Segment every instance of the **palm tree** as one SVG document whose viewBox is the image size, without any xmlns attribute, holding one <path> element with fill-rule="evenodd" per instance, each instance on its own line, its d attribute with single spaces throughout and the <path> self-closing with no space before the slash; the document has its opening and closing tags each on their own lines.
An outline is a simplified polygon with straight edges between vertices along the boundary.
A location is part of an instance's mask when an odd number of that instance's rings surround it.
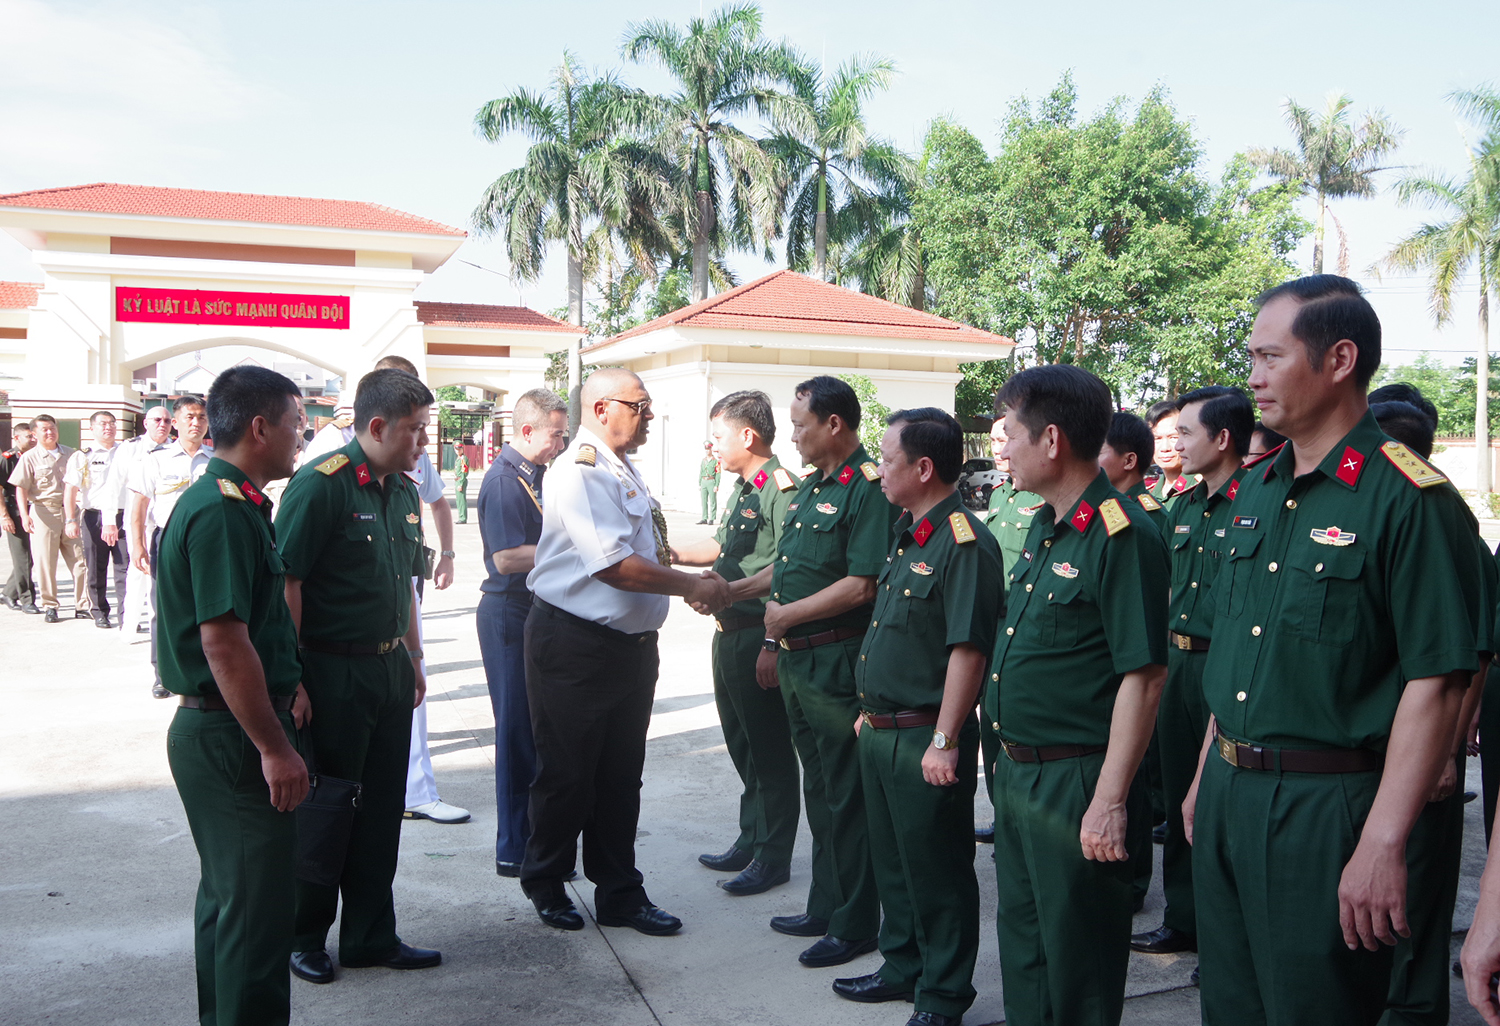
<svg viewBox="0 0 1500 1026">
<path fill-rule="evenodd" d="M 656 99 L 658 143 L 678 170 L 684 194 L 678 201 L 687 235 L 693 242 L 693 301 L 708 298 L 710 252 L 720 256 L 730 247 L 760 245 L 773 236 L 780 202 L 774 161 L 758 142 L 726 119 L 752 111 L 774 119 L 791 100 L 775 87 L 799 88 L 810 77 L 800 57 L 786 44 L 762 40 L 760 8 L 752 4 L 736 4 L 717 9 L 709 18 L 691 19 L 685 32 L 661 20 L 629 25 L 621 50 L 630 61 L 656 60 L 677 80 L 677 92 Z"/>
<path fill-rule="evenodd" d="M 1482 139 L 1469 150 L 1469 174 L 1462 182 L 1443 175 L 1411 174 L 1400 180 L 1396 190 L 1402 205 L 1419 204 L 1442 211 L 1448 219 L 1423 225 L 1396 244 L 1374 270 L 1412 271 L 1422 267 L 1430 268 L 1429 303 L 1436 324 L 1440 326 L 1452 320 L 1454 289 L 1473 267 L 1479 279 L 1478 327 L 1476 351 L 1476 488 L 1482 495 L 1492 488 L 1489 448 L 1489 303 L 1492 289 L 1500 296 L 1500 93 L 1487 87 L 1449 94 L 1460 111 L 1481 120 Z"/>
<path fill-rule="evenodd" d="M 903 155 L 887 141 L 869 138 L 863 111 L 863 101 L 877 89 L 886 89 L 894 72 L 894 63 L 887 58 L 854 57 L 827 80 L 820 71 L 795 91 L 792 102 L 780 106 L 776 133 L 765 146 L 776 158 L 784 176 L 783 190 L 788 199 L 786 229 L 788 266 L 799 269 L 808 265 L 808 241 L 813 243 L 813 263 L 815 276 L 826 281 L 830 213 L 847 204 L 854 214 L 844 222 L 852 227 L 862 219 L 856 208 L 865 208 L 864 218 L 873 213 L 874 198 L 867 187 L 869 182 L 887 179 L 896 174 Z"/>
<path fill-rule="evenodd" d="M 1314 240 L 1313 273 L 1323 273 L 1326 200 L 1342 196 L 1371 197 L 1378 190 L 1373 176 L 1386 168 L 1379 162 L 1396 147 L 1403 133 L 1380 111 L 1368 112 L 1357 126 L 1352 121 L 1349 109 L 1354 102 L 1345 94 L 1331 94 L 1321 115 L 1288 99 L 1284 106 L 1287 122 L 1294 135 L 1295 150 L 1254 148 L 1247 152 L 1250 160 L 1277 178 L 1316 196 L 1318 213 Z"/>
<path fill-rule="evenodd" d="M 921 243 L 920 229 L 911 216 L 913 199 L 921 173 L 917 163 L 905 154 L 892 166 L 882 168 L 867 205 L 848 204 L 839 213 L 839 219 L 854 222 L 838 225 L 836 236 L 852 240 L 839 251 L 838 276 L 840 280 L 851 279 L 863 292 L 920 310 L 926 307 L 925 255 Z"/>
<path fill-rule="evenodd" d="M 624 234 L 638 251 L 649 251 L 664 234 L 654 213 L 668 204 L 675 174 L 656 149 L 640 137 L 651 111 L 644 93 L 624 87 L 613 75 L 589 77 L 571 54 L 565 51 L 546 95 L 522 89 L 484 104 L 475 115 L 476 132 L 492 142 L 514 131 L 533 140 L 522 166 L 505 173 L 488 186 L 471 218 L 479 236 L 502 235 L 515 274 L 532 281 L 541 273 L 548 241 L 564 241 L 567 250 L 569 315 L 573 324 L 582 328 L 584 265 L 591 231 L 601 225 Z M 577 342 L 569 356 L 570 397 L 582 381 Z"/>
</svg>

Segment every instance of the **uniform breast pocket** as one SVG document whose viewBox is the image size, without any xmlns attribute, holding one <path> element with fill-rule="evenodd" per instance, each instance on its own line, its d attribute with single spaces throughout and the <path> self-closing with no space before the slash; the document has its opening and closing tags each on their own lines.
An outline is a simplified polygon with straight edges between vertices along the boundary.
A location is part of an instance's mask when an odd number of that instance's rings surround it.
<svg viewBox="0 0 1500 1026">
<path fill-rule="evenodd" d="M 941 622 L 941 618 L 932 616 L 932 606 L 938 602 L 940 593 L 936 590 L 936 575 L 912 575 L 897 583 L 892 583 L 892 589 L 899 588 L 901 593 L 899 603 L 889 614 L 891 627 L 903 632 L 914 632 L 922 630 L 924 626 Z"/>
<path fill-rule="evenodd" d="M 1233 532 L 1215 588 L 1215 612 L 1230 617 L 1238 617 L 1242 612 L 1252 584 L 1252 575 L 1256 564 L 1254 559 L 1263 537 L 1259 533 Z"/>
<path fill-rule="evenodd" d="M 1361 548 L 1308 547 L 1288 553 L 1286 593 L 1282 606 L 1283 626 L 1291 632 L 1319 644 L 1341 647 L 1352 644 L 1360 619 L 1359 602 L 1361 577 L 1364 571 L 1365 553 Z"/>
<path fill-rule="evenodd" d="M 345 526 L 343 537 L 343 551 L 339 558 L 348 571 L 355 574 L 372 576 L 376 573 L 379 561 L 377 553 L 379 548 L 375 543 L 375 533 L 381 529 L 376 522 L 356 522 Z"/>
<path fill-rule="evenodd" d="M 840 561 L 843 557 L 843 533 L 839 530 L 843 513 L 828 514 L 814 510 L 810 515 L 812 519 L 811 527 L 814 559 L 819 562 Z M 803 523 L 808 519 L 804 515 Z"/>
<path fill-rule="evenodd" d="M 1076 577 L 1071 579 L 1061 578 L 1053 582 L 1040 581 L 1036 584 L 1037 590 L 1047 587 L 1040 625 L 1040 641 L 1047 647 L 1068 648 L 1078 644 L 1083 631 L 1086 599 L 1083 593 L 1082 582 Z"/>
<path fill-rule="evenodd" d="M 1174 591 L 1188 583 L 1192 570 L 1191 554 L 1188 550 L 1192 535 L 1185 532 L 1169 535 L 1168 539 L 1171 547 L 1172 585 Z"/>
<path fill-rule="evenodd" d="M 281 554 L 276 549 L 272 548 L 267 551 L 266 561 L 268 571 L 273 575 L 280 576 L 284 576 L 287 569 L 287 565 Z"/>
</svg>

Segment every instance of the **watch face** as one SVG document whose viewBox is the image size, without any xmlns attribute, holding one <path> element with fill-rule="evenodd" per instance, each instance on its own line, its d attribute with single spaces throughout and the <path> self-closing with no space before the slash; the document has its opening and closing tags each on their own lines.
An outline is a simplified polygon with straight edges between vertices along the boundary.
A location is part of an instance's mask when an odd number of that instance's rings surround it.
<svg viewBox="0 0 1500 1026">
<path fill-rule="evenodd" d="M 933 737 L 933 746 L 939 750 L 946 750 L 950 747 L 950 743 L 949 739 L 945 733 L 939 730 L 935 730 Z"/>
</svg>

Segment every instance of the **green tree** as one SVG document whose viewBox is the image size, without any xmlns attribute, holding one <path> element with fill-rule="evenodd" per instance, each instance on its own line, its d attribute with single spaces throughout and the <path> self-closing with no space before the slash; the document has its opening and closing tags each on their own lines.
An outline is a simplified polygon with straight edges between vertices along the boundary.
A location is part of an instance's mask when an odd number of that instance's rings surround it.
<svg viewBox="0 0 1500 1026">
<path fill-rule="evenodd" d="M 1472 359 L 1461 367 L 1450 366 L 1424 351 L 1412 363 L 1396 366 L 1383 364 L 1372 381 L 1371 389 L 1395 382 L 1404 382 L 1415 386 L 1438 410 L 1437 435 L 1463 435 L 1473 431 L 1475 402 Z"/>
<path fill-rule="evenodd" d="M 1331 93 L 1321 114 L 1288 98 L 1284 105 L 1285 119 L 1294 136 L 1294 148 L 1256 148 L 1248 151 L 1249 160 L 1283 182 L 1317 198 L 1312 272 L 1323 274 L 1326 205 L 1329 198 L 1373 196 L 1378 191 L 1374 175 L 1387 168 L 1380 164 L 1397 147 L 1403 132 L 1380 111 L 1369 112 L 1355 125 L 1350 110 L 1354 102 L 1348 95 Z"/>
<path fill-rule="evenodd" d="M 770 42 L 761 38 L 761 11 L 755 4 L 734 4 L 690 21 L 685 31 L 660 19 L 628 26 L 621 53 L 630 61 L 655 60 L 675 78 L 678 88 L 669 96 L 652 98 L 655 144 L 676 169 L 680 189 L 675 200 L 676 214 L 692 247 L 692 300 L 707 299 L 711 259 L 732 249 L 762 246 L 773 236 L 781 202 L 775 161 L 759 142 L 728 119 L 752 112 L 771 119 L 783 116 L 792 99 L 776 87 L 803 88 L 810 76 L 800 57 L 784 42 Z"/>
<path fill-rule="evenodd" d="M 435 391 L 435 397 L 440 403 L 447 402 L 468 402 L 468 395 L 465 389 L 460 386 L 447 385 L 438 387 Z M 439 413 L 439 421 L 445 432 L 450 437 L 457 434 L 462 427 L 459 418 L 449 409 L 443 408 L 440 404 Z"/>
<path fill-rule="evenodd" d="M 1398 271 L 1429 270 L 1428 302 L 1435 322 L 1440 326 L 1452 320 L 1454 290 L 1472 269 L 1477 271 L 1479 286 L 1475 367 L 1490 365 L 1488 340 L 1490 292 L 1500 293 L 1500 94 L 1491 88 L 1452 93 L 1450 97 L 1462 111 L 1479 118 L 1482 138 L 1470 149 L 1468 174 L 1462 181 L 1445 175 L 1416 173 L 1403 177 L 1396 188 L 1402 205 L 1420 205 L 1439 211 L 1444 219 L 1424 225 L 1398 242 L 1376 267 Z M 1490 434 L 1489 389 L 1475 390 L 1474 429 L 1478 454 L 1476 486 L 1481 493 L 1492 489 L 1488 452 Z"/>
<path fill-rule="evenodd" d="M 863 204 L 846 206 L 841 216 L 855 222 L 840 232 L 840 237 L 849 236 L 849 243 L 839 245 L 835 281 L 872 295 L 920 310 L 927 309 L 926 257 L 922 246 L 920 228 L 912 218 L 912 204 L 922 173 L 918 163 L 902 153 L 897 161 L 882 169 L 884 173 L 874 181 L 876 189 Z"/>
<path fill-rule="evenodd" d="M 861 416 L 858 432 L 861 443 L 878 462 L 880 450 L 880 442 L 885 430 L 885 419 L 892 411 L 879 400 L 877 388 L 868 376 L 855 373 L 845 373 L 837 376 L 852 387 L 860 404 Z"/>
</svg>

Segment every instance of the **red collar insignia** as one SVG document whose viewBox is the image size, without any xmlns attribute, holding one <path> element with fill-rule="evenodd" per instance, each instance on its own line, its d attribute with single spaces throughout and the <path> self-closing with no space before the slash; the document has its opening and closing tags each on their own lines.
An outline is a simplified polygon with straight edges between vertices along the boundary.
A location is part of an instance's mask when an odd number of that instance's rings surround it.
<svg viewBox="0 0 1500 1026">
<path fill-rule="evenodd" d="M 372 479 L 371 474 L 366 463 L 362 463 L 356 467 L 356 475 L 358 483 L 362 486 L 369 484 Z"/>
<path fill-rule="evenodd" d="M 1172 489 L 1179 494 L 1185 491 L 1188 486 L 1188 481 L 1185 475 L 1180 475 L 1176 480 L 1171 483 Z"/>
<path fill-rule="evenodd" d="M 768 479 L 767 473 L 762 469 L 752 481 L 752 485 L 757 489 L 762 488 Z"/>
<path fill-rule="evenodd" d="M 1346 447 L 1336 473 L 1338 479 L 1351 487 L 1356 485 L 1362 466 L 1364 456 L 1351 447 Z"/>
<path fill-rule="evenodd" d="M 837 477 L 838 482 L 842 485 L 847 485 L 854 475 L 854 471 L 851 465 L 845 465 L 840 472 Z"/>
<path fill-rule="evenodd" d="M 917 543 L 919 547 L 924 546 L 926 541 L 933 532 L 932 524 L 925 518 L 912 530 L 912 537 Z"/>
<path fill-rule="evenodd" d="M 1072 525 L 1081 533 L 1085 532 L 1096 510 L 1085 501 L 1080 500 L 1077 510 L 1071 521 Z"/>
<path fill-rule="evenodd" d="M 1226 496 L 1229 500 L 1233 501 L 1237 494 L 1239 484 L 1239 480 L 1232 480 L 1229 485 L 1226 491 Z"/>
<path fill-rule="evenodd" d="M 258 506 L 264 502 L 264 497 L 248 480 L 240 485 L 240 489 L 246 497 Z"/>
</svg>

